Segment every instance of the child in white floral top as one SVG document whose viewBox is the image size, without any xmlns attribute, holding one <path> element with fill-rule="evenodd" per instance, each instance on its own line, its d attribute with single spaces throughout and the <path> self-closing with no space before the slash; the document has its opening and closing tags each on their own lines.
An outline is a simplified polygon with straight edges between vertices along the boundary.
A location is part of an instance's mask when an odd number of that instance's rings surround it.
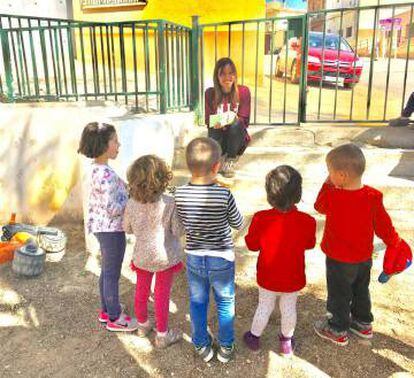
<svg viewBox="0 0 414 378">
<path fill-rule="evenodd" d="M 108 164 L 108 160 L 117 158 L 120 145 L 114 126 L 107 124 L 94 122 L 86 125 L 81 136 L 78 152 L 94 160 L 91 171 L 88 205 L 88 216 L 86 221 L 88 232 L 94 234 L 99 241 L 101 253 L 101 273 L 99 281 L 101 301 L 101 310 L 98 317 L 99 322 L 106 324 L 106 329 L 113 331 L 132 331 L 138 329 L 136 320 L 126 315 L 123 311 L 119 301 L 119 281 L 126 244 L 125 233 L 123 229 L 123 215 L 128 197 L 126 185 L 123 181 Z"/>
<path fill-rule="evenodd" d="M 180 340 L 183 332 L 168 328 L 169 301 L 174 275 L 182 269 L 181 252 L 179 237 L 184 231 L 176 212 L 174 199 L 164 193 L 172 178 L 172 173 L 168 168 L 163 160 L 153 155 L 145 155 L 136 160 L 129 169 L 127 175 L 131 198 L 129 200 L 126 207 L 124 219 L 124 225 L 126 233 L 133 233 L 136 239 L 131 266 L 137 275 L 137 281 L 135 299 L 135 311 L 138 322 L 138 332 L 140 336 L 146 336 L 152 329 L 152 325 L 149 320 L 147 307 L 152 278 L 155 273 L 155 294 L 154 292 L 156 326 L 157 334 L 155 338 L 155 347 L 164 348 Z"/>
</svg>

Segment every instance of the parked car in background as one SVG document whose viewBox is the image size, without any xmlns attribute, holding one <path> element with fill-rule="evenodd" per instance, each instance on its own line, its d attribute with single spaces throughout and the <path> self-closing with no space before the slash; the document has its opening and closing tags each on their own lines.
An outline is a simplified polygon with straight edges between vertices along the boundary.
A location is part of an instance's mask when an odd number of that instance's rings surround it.
<svg viewBox="0 0 414 378">
<path fill-rule="evenodd" d="M 338 35 L 325 33 L 325 37 L 322 32 L 309 32 L 308 53 L 307 78 L 308 82 L 318 82 L 322 81 L 336 85 L 338 80 L 338 85 L 350 88 L 359 82 L 362 73 L 363 63 L 346 40 Z M 282 77 L 285 73 L 293 83 L 298 83 L 300 78 L 302 50 L 300 42 L 297 38 L 291 38 L 288 43 L 288 49 L 286 53 L 286 44 L 278 51 L 275 73 L 276 77 Z"/>
</svg>

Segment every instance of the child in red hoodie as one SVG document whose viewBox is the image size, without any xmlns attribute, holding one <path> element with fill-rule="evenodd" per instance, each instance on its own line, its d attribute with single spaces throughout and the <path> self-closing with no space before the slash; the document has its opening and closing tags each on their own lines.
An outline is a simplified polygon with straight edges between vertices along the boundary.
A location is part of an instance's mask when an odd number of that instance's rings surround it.
<svg viewBox="0 0 414 378">
<path fill-rule="evenodd" d="M 314 324 L 315 332 L 321 337 L 329 340 L 338 345 L 348 345 L 348 330 L 361 337 L 367 339 L 372 338 L 373 334 L 371 324 L 373 319 L 369 289 L 370 275 L 372 264 L 373 242 L 374 233 L 381 238 L 388 248 L 402 249 L 403 244 L 393 226 L 390 218 L 383 205 L 381 192 L 369 186 L 361 184 L 362 176 L 365 169 L 365 158 L 361 149 L 353 144 L 345 144 L 330 151 L 326 157 L 326 161 L 329 173 L 329 177 L 320 190 L 314 207 L 319 213 L 327 215 L 321 247 L 326 256 L 327 292 L 328 290 L 327 307 L 329 316 L 318 321 Z"/>
<path fill-rule="evenodd" d="M 289 356 L 293 353 L 294 345 L 293 335 L 296 324 L 296 305 L 298 293 L 306 284 L 305 269 L 305 258 L 304 253 L 306 249 L 312 249 L 315 245 L 316 222 L 313 217 L 297 210 L 295 204 L 300 201 L 302 192 L 302 179 L 299 173 L 294 168 L 285 165 L 280 166 L 268 173 L 266 180 L 267 199 L 272 208 L 268 210 L 260 211 L 254 214 L 245 242 L 249 250 L 259 251 L 257 267 L 257 281 L 259 288 L 259 303 L 252 323 L 251 330 L 244 334 L 244 342 L 251 350 L 256 351 L 260 349 L 260 337 L 266 326 L 275 306 L 276 297 L 280 297 L 279 304 L 281 315 L 281 332 L 279 333 L 280 353 L 285 356 Z"/>
</svg>

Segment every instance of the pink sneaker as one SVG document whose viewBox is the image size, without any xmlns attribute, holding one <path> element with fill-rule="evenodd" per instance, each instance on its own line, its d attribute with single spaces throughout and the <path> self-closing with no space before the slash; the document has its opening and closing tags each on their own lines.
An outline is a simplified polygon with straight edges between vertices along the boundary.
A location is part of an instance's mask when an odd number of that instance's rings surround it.
<svg viewBox="0 0 414 378">
<path fill-rule="evenodd" d="M 107 330 L 117 332 L 130 332 L 134 331 L 138 329 L 138 323 L 136 319 L 129 316 L 124 313 L 121 313 L 121 314 L 118 319 L 117 319 L 113 321 L 108 321 L 106 327 Z"/>
<path fill-rule="evenodd" d="M 107 313 L 101 310 L 98 315 L 98 321 L 101 323 L 107 323 L 109 321 L 109 317 Z"/>
</svg>

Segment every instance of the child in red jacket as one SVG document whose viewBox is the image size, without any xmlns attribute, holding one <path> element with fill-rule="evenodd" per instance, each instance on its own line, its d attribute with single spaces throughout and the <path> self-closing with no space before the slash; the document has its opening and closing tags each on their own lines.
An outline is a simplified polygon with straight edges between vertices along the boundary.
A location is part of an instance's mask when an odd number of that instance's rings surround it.
<svg viewBox="0 0 414 378">
<path fill-rule="evenodd" d="M 299 173 L 294 168 L 285 165 L 280 166 L 268 173 L 266 180 L 267 199 L 272 209 L 257 212 L 254 215 L 245 239 L 248 250 L 259 251 L 257 267 L 257 281 L 259 288 L 259 303 L 253 319 L 251 330 L 244 334 L 244 342 L 251 350 L 256 351 L 260 349 L 260 337 L 266 326 L 270 316 L 274 309 L 276 298 L 280 296 L 279 305 L 281 316 L 281 330 L 279 334 L 280 346 L 280 353 L 285 356 L 289 356 L 293 353 L 294 345 L 293 335 L 296 323 L 296 305 L 298 293 L 306 284 L 305 269 L 305 258 L 304 253 L 306 249 L 312 249 L 315 245 L 316 222 L 313 217 L 297 210 L 295 204 L 300 201 L 302 192 L 302 179 Z"/>
<path fill-rule="evenodd" d="M 365 169 L 365 158 L 361 149 L 353 144 L 345 144 L 330 151 L 326 157 L 326 161 L 329 173 L 329 177 L 320 190 L 314 207 L 319 213 L 327 215 L 321 247 L 326 256 L 327 292 L 328 290 L 327 309 L 331 315 L 318 321 L 314 324 L 315 332 L 321 337 L 329 340 L 338 345 L 348 345 L 348 330 L 361 337 L 367 339 L 372 338 L 373 334 L 371 324 L 373 319 L 369 289 L 370 275 L 372 264 L 373 242 L 374 233 L 383 240 L 387 247 L 396 250 L 401 250 L 404 244 L 393 227 L 391 220 L 383 205 L 382 193 L 372 187 L 361 184 L 362 176 Z"/>
</svg>

